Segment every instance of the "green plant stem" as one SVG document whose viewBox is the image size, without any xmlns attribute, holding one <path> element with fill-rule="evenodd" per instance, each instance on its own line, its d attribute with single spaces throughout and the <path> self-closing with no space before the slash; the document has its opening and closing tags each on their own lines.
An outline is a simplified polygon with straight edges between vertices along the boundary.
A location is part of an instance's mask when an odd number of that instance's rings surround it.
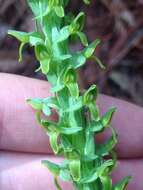
<svg viewBox="0 0 143 190">
<path fill-rule="evenodd" d="M 86 140 L 85 133 L 87 126 L 87 122 L 85 118 L 84 111 L 85 110 L 78 110 L 77 112 L 78 120 L 80 117 L 80 121 L 76 121 L 76 123 L 81 123 L 81 124 L 84 129 L 76 134 L 72 135 L 69 137 L 71 144 L 75 149 L 76 150 L 78 150 L 80 159 L 84 156 L 85 138 Z M 81 176 L 85 177 L 85 174 L 90 173 L 90 171 L 94 168 L 92 167 L 97 167 L 97 165 L 96 161 L 91 161 L 87 162 L 81 161 Z M 77 190 L 101 190 L 98 181 L 96 181 L 94 182 L 86 185 L 86 188 L 85 185 L 81 185 L 76 182 L 74 182 L 75 186 Z M 70 51 L 68 46 L 68 42 L 67 40 L 58 45 L 56 50 L 57 52 L 58 53 L 62 55 L 63 54 L 70 53 Z M 64 89 L 63 91 L 59 92 L 57 92 L 59 93 L 54 95 L 56 96 L 59 103 L 59 105 L 62 101 L 63 97 L 64 96 L 64 104 L 69 104 L 70 98 L 71 97 L 69 93 L 64 93 L 64 95 L 63 94 Z M 58 30 L 60 27 L 59 22 L 56 21 L 54 24 L 54 19 L 51 26 L 47 26 L 49 32 L 49 36 L 52 36 L 51 30 L 56 29 Z M 95 155 L 95 138 L 93 133 L 90 137 L 92 142 L 92 154 Z M 59 73 L 57 72 L 50 75 L 50 78 L 59 80 L 57 79 L 60 77 Z M 69 155 L 68 155 L 67 159 L 70 160 L 71 160 L 75 157 L 74 156 L 73 154 Z M 68 117 L 70 117 L 70 114 L 75 114 L 73 113 L 69 113 Z M 66 63 L 65 62 L 65 67 L 67 67 L 66 64 L 68 65 L 68 63 Z M 64 155 L 65 159 L 67 155 Z M 51 85 L 52 83 L 54 81 L 51 81 Z M 61 105 L 61 110 L 63 109 Z M 54 48 L 52 51 L 54 52 Z M 47 78 L 49 78 L 48 76 L 47 74 Z M 60 66 L 63 67 L 63 66 L 64 65 Z M 61 71 L 60 68 L 59 71 Z M 50 79 L 49 80 L 50 82 Z M 63 111 L 64 113 L 64 110 Z M 76 157 L 75 158 L 76 160 Z"/>
<path fill-rule="evenodd" d="M 36 32 L 29 33 L 16 31 L 9 31 L 9 34 L 21 41 L 21 45 L 19 51 L 20 62 L 22 59 L 22 52 L 24 45 L 28 43 L 35 48 L 35 54 L 37 59 L 40 63 L 40 67 L 37 71 L 41 71 L 47 77 L 48 81 L 51 85 L 51 90 L 54 94 L 54 97 L 32 99 L 26 100 L 37 112 L 36 116 L 39 123 L 44 129 L 48 135 L 53 152 L 57 155 L 65 158 L 63 163 L 58 165 L 47 160 L 43 160 L 42 162 L 54 175 L 54 180 L 57 190 L 62 190 L 57 180 L 58 176 L 65 181 L 70 181 L 74 186 L 76 190 L 124 190 L 131 177 L 126 177 L 113 187 L 111 176 L 110 175 L 116 164 L 116 157 L 113 151 L 113 149 L 117 142 L 117 135 L 115 130 L 111 126 L 111 120 L 116 108 L 112 108 L 102 116 L 100 116 L 96 101 L 98 93 L 97 86 L 93 84 L 84 94 L 80 93 L 77 77 L 77 69 L 86 63 L 86 59 L 91 59 L 97 62 L 100 67 L 104 68 L 100 60 L 93 54 L 100 41 L 99 39 L 95 40 L 93 43 L 89 44 L 85 34 L 82 31 L 84 24 L 85 16 L 83 12 L 81 12 L 74 18 L 65 17 L 64 8 L 68 3 L 68 0 L 27 0 L 35 16 L 36 24 Z M 95 140 L 96 134 L 103 132 L 106 128 L 110 129 L 113 135 L 103 144 L 98 144 Z M 71 52 L 69 39 L 73 36 L 79 38 L 84 48 L 83 50 L 75 52 Z M 47 119 L 42 118 L 42 113 L 47 116 L 52 115 L 52 109 L 56 110 L 59 116 L 58 122 L 54 122 Z M 105 159 L 106 155 L 111 155 L 112 159 Z M 88 0 L 83 0 L 87 5 L 91 2 Z"/>
</svg>

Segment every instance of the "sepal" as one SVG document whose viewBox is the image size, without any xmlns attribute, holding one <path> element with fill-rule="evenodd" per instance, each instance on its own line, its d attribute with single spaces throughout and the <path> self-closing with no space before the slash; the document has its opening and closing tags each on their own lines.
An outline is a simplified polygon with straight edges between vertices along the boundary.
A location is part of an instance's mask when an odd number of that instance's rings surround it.
<svg viewBox="0 0 143 190">
<path fill-rule="evenodd" d="M 84 105 L 87 105 L 88 106 L 92 103 L 96 101 L 98 93 L 97 86 L 96 85 L 92 85 L 85 93 L 83 96 L 83 101 Z"/>
<path fill-rule="evenodd" d="M 70 29 L 71 33 L 76 33 L 77 31 L 81 31 L 83 29 L 85 20 L 85 13 L 84 12 L 80 12 L 75 18 L 72 23 L 71 22 Z"/>
<path fill-rule="evenodd" d="M 82 51 L 83 55 L 87 58 L 85 59 L 89 59 L 93 54 L 96 48 L 100 43 L 100 41 L 101 40 L 97 39 L 93 42 L 86 48 Z"/>
<path fill-rule="evenodd" d="M 126 177 L 116 184 L 113 188 L 113 190 L 125 190 L 125 189 L 132 177 L 130 176 L 128 176 Z"/>
<path fill-rule="evenodd" d="M 48 98 L 42 99 L 38 98 L 28 99 L 27 102 L 30 106 L 36 110 L 41 111 L 47 116 L 51 115 L 51 108 L 57 109 L 57 110 L 59 109 L 59 105 L 55 97 L 50 97 L 52 98 Z"/>
<path fill-rule="evenodd" d="M 109 125 L 112 119 L 114 112 L 115 114 L 116 108 L 110 108 L 108 112 L 107 111 L 101 119 L 101 122 L 103 126 L 105 126 Z"/>
<path fill-rule="evenodd" d="M 78 87 L 76 74 L 75 70 L 72 68 L 68 68 L 65 73 L 64 76 L 64 83 L 67 87 L 69 90 L 72 97 L 78 98 L 79 94 L 79 88 Z"/>
<path fill-rule="evenodd" d="M 55 176 L 59 176 L 60 172 L 60 166 L 59 165 L 47 160 L 42 160 L 42 164 L 50 170 Z"/>
<path fill-rule="evenodd" d="M 10 30 L 9 29 L 8 34 L 14 37 L 20 41 L 21 43 L 19 49 L 19 62 L 22 62 L 22 52 L 25 44 L 29 42 L 29 33 L 16 31 L 14 30 Z"/>
<path fill-rule="evenodd" d="M 100 166 L 96 168 L 95 168 L 91 171 L 90 171 L 88 175 L 82 178 L 81 179 L 79 182 L 81 184 L 87 184 L 91 183 L 95 181 L 101 176 L 113 165 L 113 161 L 112 160 L 108 160 L 106 161 Z"/>
<path fill-rule="evenodd" d="M 70 172 L 74 181 L 77 182 L 80 180 L 81 176 L 81 165 L 80 160 L 72 160 L 69 162 L 69 166 Z"/>
<path fill-rule="evenodd" d="M 63 7 L 60 5 L 61 6 L 56 6 L 54 9 L 57 16 L 62 18 L 62 16 L 63 18 L 65 14 L 64 11 Z"/>
<path fill-rule="evenodd" d="M 106 142 L 102 144 L 98 144 L 96 148 L 96 154 L 102 156 L 109 155 L 109 154 L 115 146 L 117 143 L 117 134 L 115 129 L 111 127 L 110 128 L 112 132 L 112 135 Z"/>
<path fill-rule="evenodd" d="M 12 30 L 10 30 L 9 29 L 8 34 L 14 37 L 18 40 L 23 43 L 28 43 L 29 41 L 29 33 Z"/>
<path fill-rule="evenodd" d="M 33 108 L 37 110 L 42 110 L 43 104 L 43 100 L 40 98 L 35 98 L 33 99 L 27 99 L 27 103 Z"/>
<path fill-rule="evenodd" d="M 110 127 L 110 124 L 114 113 L 116 109 L 117 108 L 111 108 L 109 111 L 104 114 L 101 118 L 97 120 L 93 120 L 90 124 L 90 131 L 97 133 L 101 132 L 106 128 Z M 97 111 L 97 114 L 95 113 L 95 119 L 98 118 L 99 115 Z M 97 115 L 97 118 L 96 116 Z"/>
</svg>

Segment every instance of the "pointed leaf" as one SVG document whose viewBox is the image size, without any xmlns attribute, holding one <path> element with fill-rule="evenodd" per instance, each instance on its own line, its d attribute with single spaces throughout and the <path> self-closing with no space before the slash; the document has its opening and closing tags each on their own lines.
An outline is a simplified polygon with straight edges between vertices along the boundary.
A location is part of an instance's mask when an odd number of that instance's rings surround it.
<svg viewBox="0 0 143 190">
<path fill-rule="evenodd" d="M 23 43 L 28 43 L 29 41 L 29 33 L 12 30 L 10 30 L 9 29 L 8 34 L 11 35 L 16 38 Z"/>
<path fill-rule="evenodd" d="M 107 111 L 101 119 L 101 122 L 103 126 L 105 126 L 109 124 L 110 124 L 110 123 L 112 119 L 112 117 L 114 113 L 116 110 L 116 108 L 110 108 L 108 112 Z"/>
<path fill-rule="evenodd" d="M 13 36 L 21 42 L 19 49 L 19 62 L 22 62 L 22 53 L 24 45 L 29 42 L 29 38 L 30 34 L 29 33 L 12 30 L 10 30 L 9 29 L 8 34 Z"/>
<path fill-rule="evenodd" d="M 55 132 L 51 132 L 47 135 L 49 135 L 50 144 L 52 148 L 52 149 L 56 155 L 59 151 L 58 139 L 59 135 L 59 134 Z"/>
<path fill-rule="evenodd" d="M 74 20 L 72 25 L 76 25 L 75 26 L 78 31 L 81 31 L 83 29 L 85 20 L 85 13 L 84 12 L 80 12 L 76 17 Z M 75 30 L 75 29 L 74 28 L 74 30 Z"/>
<path fill-rule="evenodd" d="M 48 52 L 48 50 L 44 44 L 37 44 L 35 47 L 35 53 L 36 57 L 38 60 L 39 61 L 40 61 L 50 58 L 50 52 Z"/>
<path fill-rule="evenodd" d="M 128 176 L 123 179 L 118 183 L 114 186 L 113 190 L 125 190 L 125 189 L 127 185 L 131 179 L 133 177 L 130 176 Z"/>
<path fill-rule="evenodd" d="M 69 67 L 65 72 L 64 77 L 64 83 L 67 84 L 76 82 L 77 76 L 76 78 L 76 73 L 74 69 Z"/>
<path fill-rule="evenodd" d="M 101 144 L 96 147 L 96 153 L 97 155 L 101 155 L 104 156 L 109 154 L 110 151 L 111 153 L 111 151 L 115 146 L 117 143 L 117 135 L 115 129 L 110 127 L 112 131 L 112 135 L 111 138 L 108 139 L 106 143 Z"/>
<path fill-rule="evenodd" d="M 42 164 L 48 168 L 54 175 L 59 176 L 60 172 L 60 166 L 50 161 L 46 160 L 42 160 Z"/>
<path fill-rule="evenodd" d="M 32 99 L 28 99 L 27 102 L 30 106 L 31 104 L 31 107 L 37 110 L 42 110 L 43 105 L 42 101 L 43 100 L 39 98 L 36 98 Z"/>
<path fill-rule="evenodd" d="M 80 180 L 81 176 L 81 165 L 80 160 L 71 160 L 69 164 L 70 172 L 74 181 L 78 182 Z"/>
<path fill-rule="evenodd" d="M 95 120 L 91 122 L 90 125 L 90 131 L 97 133 L 102 132 L 105 128 L 106 127 L 110 127 L 110 125 L 109 125 L 111 121 L 112 116 L 116 109 L 114 108 L 112 108 L 105 114 L 104 115 L 101 119 L 96 120 L 96 119 L 97 118 L 99 118 L 98 112 L 97 114 L 95 112 L 95 116 L 97 115 L 97 117 L 95 119 L 94 117 Z M 94 107 L 93 108 L 94 110 Z"/>
<path fill-rule="evenodd" d="M 48 73 L 50 69 L 50 65 L 51 59 L 44 59 L 40 61 L 41 69 L 43 74 L 47 74 Z"/>
<path fill-rule="evenodd" d="M 36 114 L 36 119 L 39 125 L 40 124 L 41 126 L 41 111 L 37 111 Z"/>
<path fill-rule="evenodd" d="M 58 17 L 64 17 L 64 10 L 62 6 L 56 6 L 55 9 L 55 11 Z"/>
<path fill-rule="evenodd" d="M 100 40 L 98 39 L 96 40 L 90 44 L 87 48 L 86 47 L 84 51 L 83 49 L 83 54 L 87 59 L 90 58 L 93 54 L 96 48 L 100 42 Z"/>
<path fill-rule="evenodd" d="M 72 97 L 78 98 L 79 94 L 79 90 L 77 82 L 77 78 L 75 70 L 72 68 L 68 68 L 64 75 L 64 83 L 67 87 L 69 90 Z"/>
<path fill-rule="evenodd" d="M 85 93 L 83 97 L 83 101 L 85 105 L 89 105 L 94 102 L 95 102 L 95 101 L 97 97 L 98 92 L 97 87 L 96 85 L 92 85 Z"/>
</svg>

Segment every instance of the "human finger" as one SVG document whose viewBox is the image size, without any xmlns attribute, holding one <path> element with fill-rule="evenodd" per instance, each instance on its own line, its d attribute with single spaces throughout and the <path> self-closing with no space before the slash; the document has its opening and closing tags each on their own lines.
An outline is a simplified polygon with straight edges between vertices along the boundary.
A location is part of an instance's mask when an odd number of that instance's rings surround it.
<svg viewBox="0 0 143 190">
<path fill-rule="evenodd" d="M 46 159 L 47 159 L 53 162 L 59 163 L 63 162 L 61 158 L 55 158 L 54 156 L 33 154 L 15 153 L 5 152 L 1 152 L 0 161 L 0 189 L 3 190 L 12 190 L 10 189 L 19 190 L 19 189 L 23 190 L 25 189 L 30 190 L 34 189 L 35 190 L 43 190 L 48 189 L 53 190 L 55 189 L 53 181 L 53 176 L 48 170 L 48 169 L 41 165 L 41 160 Z M 114 171 L 113 176 L 113 183 L 117 182 L 124 177 L 130 175 L 132 175 L 132 179 L 129 184 L 127 190 L 131 190 L 135 189 L 138 190 L 142 190 L 143 188 L 142 175 L 143 177 L 143 159 L 130 159 L 128 160 L 119 160 L 117 169 Z M 73 190 L 73 189 L 69 183 L 64 183 L 60 181 L 60 183 L 63 188 L 64 189 Z"/>
<path fill-rule="evenodd" d="M 27 105 L 26 100 L 27 98 L 36 97 L 45 97 L 50 96 L 49 89 L 50 87 L 47 82 L 14 75 L 0 74 L 0 87 L 1 91 L 0 96 L 0 116 L 0 148 L 4 150 L 20 151 L 27 152 L 36 152 L 51 153 L 48 139 L 46 135 L 42 129 L 38 125 L 35 118 L 35 112 Z M 117 111 L 114 115 L 112 125 L 116 128 L 119 135 L 119 140 L 117 148 L 118 153 L 120 157 L 139 157 L 143 156 L 143 145 L 142 141 L 143 137 L 143 129 L 142 124 L 143 110 L 142 108 L 121 100 L 102 95 L 100 95 L 99 98 L 98 103 L 102 113 L 104 113 L 109 107 L 113 106 L 117 106 Z"/>
</svg>

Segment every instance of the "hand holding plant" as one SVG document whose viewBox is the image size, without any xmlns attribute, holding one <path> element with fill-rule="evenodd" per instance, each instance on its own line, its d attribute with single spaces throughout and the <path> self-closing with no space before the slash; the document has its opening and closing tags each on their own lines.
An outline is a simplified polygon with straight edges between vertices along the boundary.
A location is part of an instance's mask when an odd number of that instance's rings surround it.
<svg viewBox="0 0 143 190">
<path fill-rule="evenodd" d="M 30 33 L 15 31 L 9 31 L 9 34 L 14 36 L 21 41 L 19 52 L 19 61 L 22 61 L 22 51 L 25 44 L 29 43 L 35 50 L 36 59 L 40 62 L 40 66 L 38 70 L 45 74 L 51 86 L 51 92 L 54 93 L 54 97 L 28 99 L 27 102 L 37 111 L 36 114 L 37 120 L 49 137 L 50 144 L 53 151 L 57 156 L 61 156 L 65 158 L 63 162 L 59 164 L 47 160 L 43 160 L 42 163 L 53 173 L 55 185 L 58 190 L 62 190 L 58 181 L 58 176 L 64 181 L 70 181 L 77 190 L 124 190 L 130 179 L 130 177 L 126 177 L 115 185 L 112 182 L 111 174 L 116 165 L 116 155 L 113 149 L 117 142 L 117 135 L 115 130 L 111 125 L 111 120 L 116 108 L 110 108 L 105 114 L 101 115 L 97 105 L 98 89 L 96 85 L 92 85 L 86 92 L 80 92 L 79 86 L 77 82 L 77 69 L 84 65 L 88 59 L 92 59 L 103 69 L 105 68 L 99 59 L 94 54 L 95 49 L 100 42 L 99 38 L 89 44 L 86 35 L 82 32 L 85 19 L 85 15 L 82 11 L 75 17 L 66 16 L 65 8 L 69 0 L 28 0 L 28 3 L 34 13 L 36 26 L 36 31 Z M 96 141 L 96 136 L 100 133 L 107 129 L 111 131 L 112 135 L 105 143 L 101 144 Z M 70 43 L 72 39 L 79 39 L 83 47 L 83 49 L 73 53 L 70 49 Z M 59 121 L 55 122 L 47 118 L 52 114 L 53 109 L 57 111 Z M 85 0 L 84 2 L 88 4 L 91 2 Z"/>
<path fill-rule="evenodd" d="M 47 137 L 44 132 L 38 125 L 35 120 L 34 111 L 23 101 L 29 97 L 39 97 L 43 98 L 49 96 L 50 87 L 47 82 L 19 76 L 6 74 L 0 74 L 0 87 L 1 91 L 0 96 L 1 103 L 0 108 L 1 117 L 0 118 L 0 150 L 0 189 L 3 190 L 19 190 L 19 188 L 22 190 L 44 190 L 46 189 L 55 190 L 52 174 L 43 166 L 41 164 L 41 160 L 46 159 L 56 163 L 61 163 L 61 158 L 53 155 Z M 106 112 L 107 108 L 116 105 L 118 111 L 114 115 L 112 122 L 118 133 L 119 139 L 116 149 L 118 156 L 118 166 L 113 173 L 113 181 L 114 183 L 120 180 L 124 176 L 132 174 L 133 178 L 129 184 L 127 189 L 130 190 L 134 189 L 139 190 L 143 189 L 142 177 L 143 175 L 143 166 L 142 161 L 143 155 L 142 148 L 143 150 L 142 138 L 143 130 L 142 126 L 143 110 L 142 108 L 134 105 L 127 102 L 106 96 L 100 95 L 98 99 L 98 104 L 103 115 Z M 60 183 L 63 189 L 73 190 L 72 186 L 67 183 L 60 181 Z M 106 133 L 102 133 L 101 139 L 107 138 Z M 55 121 L 55 117 L 53 115 L 51 120 Z M 97 142 L 99 142 L 98 138 Z"/>
</svg>

